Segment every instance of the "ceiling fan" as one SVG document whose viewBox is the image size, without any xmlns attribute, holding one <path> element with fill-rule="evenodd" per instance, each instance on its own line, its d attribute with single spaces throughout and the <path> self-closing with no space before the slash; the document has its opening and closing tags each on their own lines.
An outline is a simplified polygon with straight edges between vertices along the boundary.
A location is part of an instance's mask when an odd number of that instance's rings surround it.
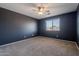
<svg viewBox="0 0 79 59">
<path fill-rule="evenodd" d="M 50 13 L 50 11 L 47 6 L 43 4 L 39 4 L 35 9 L 34 7 L 33 11 L 36 11 L 34 12 L 40 15 L 49 15 Z"/>
</svg>

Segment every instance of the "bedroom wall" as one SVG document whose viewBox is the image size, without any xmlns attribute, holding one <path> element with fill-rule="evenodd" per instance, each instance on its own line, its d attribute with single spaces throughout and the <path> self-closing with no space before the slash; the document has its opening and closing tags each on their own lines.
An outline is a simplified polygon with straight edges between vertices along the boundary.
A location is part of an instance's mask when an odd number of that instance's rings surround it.
<svg viewBox="0 0 79 59">
<path fill-rule="evenodd" d="M 1 45 L 13 42 L 21 40 L 25 38 L 27 38 L 37 35 L 37 21 L 34 19 L 30 17 L 20 14 L 19 14 L 15 12 L 11 11 L 1 8 L 0 9 L 0 45 Z M 25 37 L 24 38 L 24 36 L 25 36 Z"/>
<path fill-rule="evenodd" d="M 77 15 L 77 37 L 78 47 L 79 45 L 79 6 L 78 4 Z"/>
<path fill-rule="evenodd" d="M 42 36 L 46 36 L 54 38 L 57 38 L 65 40 L 73 41 L 77 41 L 76 38 L 76 12 L 73 12 L 69 13 L 56 16 L 43 19 L 39 20 L 39 24 L 37 25 L 39 25 L 38 30 L 39 28 L 38 34 Z M 59 18 L 60 20 L 60 31 L 59 32 L 55 31 L 46 31 L 45 28 L 46 26 L 45 21 L 48 20 L 52 19 L 53 20 L 55 18 Z"/>
</svg>

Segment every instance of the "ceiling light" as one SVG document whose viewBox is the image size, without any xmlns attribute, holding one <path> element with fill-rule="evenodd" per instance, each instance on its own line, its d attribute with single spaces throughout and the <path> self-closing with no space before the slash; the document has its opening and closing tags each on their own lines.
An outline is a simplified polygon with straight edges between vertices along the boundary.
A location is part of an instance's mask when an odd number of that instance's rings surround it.
<svg viewBox="0 0 79 59">
<path fill-rule="evenodd" d="M 42 15 L 44 13 L 42 12 L 38 12 L 39 15 Z"/>
<path fill-rule="evenodd" d="M 36 13 L 40 15 L 47 14 L 49 13 L 48 10 L 49 12 L 48 8 L 46 8 L 42 3 L 41 5 L 34 9 L 35 12 L 36 10 Z"/>
</svg>

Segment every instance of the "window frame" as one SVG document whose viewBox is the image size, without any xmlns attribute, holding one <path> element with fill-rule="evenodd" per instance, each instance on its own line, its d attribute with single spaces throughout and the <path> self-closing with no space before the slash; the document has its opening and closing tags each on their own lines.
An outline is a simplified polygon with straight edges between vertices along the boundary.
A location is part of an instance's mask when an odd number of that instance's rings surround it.
<svg viewBox="0 0 79 59">
<path fill-rule="evenodd" d="M 46 31 L 60 31 L 60 18 L 54 18 L 54 19 L 46 20 Z M 56 19 L 58 23 L 59 24 L 55 25 L 54 20 L 56 21 Z M 47 24 L 48 20 L 50 24 L 50 22 L 51 20 L 51 24 L 49 25 L 47 25 Z M 58 27 L 58 29 L 56 29 L 57 25 Z M 54 29 L 54 25 L 56 26 Z M 47 26 L 51 26 L 51 30 L 50 27 Z"/>
</svg>

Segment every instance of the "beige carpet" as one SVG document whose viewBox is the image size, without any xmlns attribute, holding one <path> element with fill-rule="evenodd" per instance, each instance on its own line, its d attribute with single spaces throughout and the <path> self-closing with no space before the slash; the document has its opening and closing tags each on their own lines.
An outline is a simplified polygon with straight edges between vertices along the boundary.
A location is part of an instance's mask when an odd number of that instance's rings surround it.
<svg viewBox="0 0 79 59">
<path fill-rule="evenodd" d="M 73 42 L 62 40 L 51 38 L 39 36 L 38 37 L 34 37 L 29 39 L 27 39 L 20 41 L 12 43 L 6 45 L 0 46 L 0 55 L 5 56 L 78 56 L 79 54 L 79 52 L 74 42 Z"/>
</svg>

